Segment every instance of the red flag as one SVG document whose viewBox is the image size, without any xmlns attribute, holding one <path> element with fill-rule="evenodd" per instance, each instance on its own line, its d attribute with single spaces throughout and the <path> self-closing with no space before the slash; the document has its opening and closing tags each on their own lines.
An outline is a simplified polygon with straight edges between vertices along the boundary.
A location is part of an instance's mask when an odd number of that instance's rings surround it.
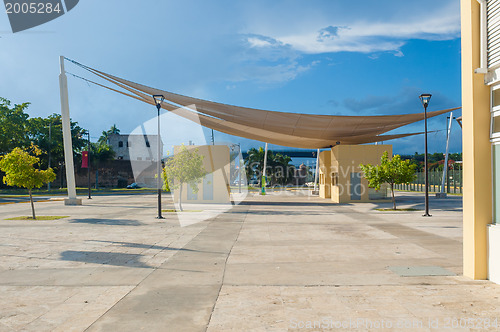
<svg viewBox="0 0 500 332">
<path fill-rule="evenodd" d="M 88 168 L 88 151 L 83 151 L 82 154 L 82 163 L 81 168 Z"/>
</svg>

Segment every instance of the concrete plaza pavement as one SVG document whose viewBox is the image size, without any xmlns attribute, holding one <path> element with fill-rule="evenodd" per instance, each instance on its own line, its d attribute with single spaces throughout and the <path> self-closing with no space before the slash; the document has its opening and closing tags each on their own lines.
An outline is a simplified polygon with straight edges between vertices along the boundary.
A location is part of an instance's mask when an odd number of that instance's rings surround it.
<svg viewBox="0 0 500 332">
<path fill-rule="evenodd" d="M 30 214 L 29 204 L 0 205 L 0 331 L 224 331 L 351 330 L 355 331 L 386 330 L 414 331 L 469 330 L 498 330 L 500 286 L 487 281 L 473 281 L 462 276 L 462 220 L 461 197 L 451 196 L 446 199 L 431 199 L 431 218 L 422 218 L 422 211 L 384 212 L 373 210 L 379 207 L 391 207 L 390 201 L 383 203 L 332 204 L 320 198 L 289 191 L 273 193 L 263 196 L 250 194 L 243 203 L 209 219 L 180 228 L 176 214 L 165 213 L 166 220 L 156 220 L 156 195 L 98 196 L 84 202 L 83 206 L 63 206 L 61 201 L 40 202 L 35 205 L 39 215 L 63 215 L 69 217 L 54 221 L 11 221 L 4 218 Z M 423 195 L 414 193 L 398 193 L 399 207 L 423 208 Z M 206 212 L 183 212 L 183 218 L 197 220 Z"/>
</svg>

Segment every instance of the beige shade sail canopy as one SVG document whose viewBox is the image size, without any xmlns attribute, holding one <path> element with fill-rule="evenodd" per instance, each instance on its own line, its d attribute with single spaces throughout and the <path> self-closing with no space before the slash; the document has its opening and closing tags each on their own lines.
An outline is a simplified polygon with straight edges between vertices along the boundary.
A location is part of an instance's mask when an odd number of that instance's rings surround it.
<svg viewBox="0 0 500 332">
<path fill-rule="evenodd" d="M 343 116 L 306 114 L 272 111 L 229 105 L 186 96 L 153 88 L 117 77 L 89 67 L 72 60 L 66 59 L 105 80 L 121 88 L 125 91 L 118 90 L 92 81 L 86 80 L 92 83 L 150 104 L 156 105 L 152 95 L 163 95 L 165 99 L 161 104 L 162 108 L 168 111 L 174 111 L 178 115 L 212 129 L 228 134 L 278 145 L 300 148 L 326 148 L 339 144 L 360 144 L 377 142 L 415 135 L 422 133 L 412 133 L 388 135 L 380 135 L 392 130 L 424 119 L 424 113 L 378 116 Z M 457 107 L 438 111 L 427 112 L 428 118 L 440 115 L 461 108 Z"/>
</svg>

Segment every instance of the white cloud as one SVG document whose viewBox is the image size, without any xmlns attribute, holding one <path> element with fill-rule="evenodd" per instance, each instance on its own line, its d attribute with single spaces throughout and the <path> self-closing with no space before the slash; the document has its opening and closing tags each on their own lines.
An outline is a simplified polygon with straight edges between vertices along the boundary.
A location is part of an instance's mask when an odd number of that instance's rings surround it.
<svg viewBox="0 0 500 332">
<path fill-rule="evenodd" d="M 460 20 L 458 6 L 454 1 L 444 1 L 438 5 L 435 5 L 432 12 L 427 13 L 424 5 L 418 6 L 412 2 L 401 2 L 376 6 L 371 2 L 363 2 L 356 11 L 346 11 L 339 15 L 332 11 L 325 10 L 325 14 L 311 13 L 295 17 L 291 26 L 291 12 L 297 13 L 293 8 L 283 11 L 281 16 L 276 16 L 278 8 L 264 12 L 260 11 L 254 22 L 250 18 L 242 35 L 246 51 L 239 54 L 238 61 L 245 64 L 233 80 L 242 81 L 252 80 L 268 83 L 285 82 L 295 79 L 298 75 L 307 71 L 314 67 L 315 63 L 301 63 L 303 54 L 324 54 L 342 52 L 353 52 L 366 53 L 371 59 L 378 59 L 381 53 L 387 52 L 397 57 L 403 57 L 402 47 L 411 39 L 436 40 L 448 40 L 460 37 Z"/>
<path fill-rule="evenodd" d="M 266 47 L 271 46 L 271 43 L 267 40 L 262 39 L 258 37 L 249 37 L 247 40 L 249 43 L 251 47 Z"/>
<path fill-rule="evenodd" d="M 261 33 L 261 38 L 249 40 L 254 47 L 263 47 L 271 45 L 270 40 L 274 40 L 273 45 L 285 45 L 301 53 L 311 54 L 332 53 L 345 51 L 366 53 L 381 52 L 391 52 L 397 57 L 404 56 L 400 49 L 409 39 L 442 40 L 460 38 L 460 18 L 457 4 L 453 2 L 443 2 L 440 8 L 437 4 L 431 12 L 426 12 L 425 8 L 404 8 L 404 13 L 398 13 L 396 9 L 387 6 L 383 21 L 373 13 L 365 6 L 364 10 L 356 11 L 356 15 L 348 14 L 344 17 L 333 16 L 320 18 L 307 24 L 298 24 L 298 28 L 282 29 L 280 21 L 274 26 L 268 25 L 264 32 L 259 26 L 251 33 Z M 402 10 L 405 4 L 401 4 L 399 9 Z"/>
<path fill-rule="evenodd" d="M 273 84 L 287 82 L 293 80 L 299 75 L 309 70 L 319 63 L 319 61 L 313 61 L 307 64 L 301 64 L 297 61 L 293 60 L 289 60 L 281 63 L 267 65 L 255 63 L 243 67 L 242 66 L 236 75 L 230 78 L 231 81 L 255 81 L 266 84 Z"/>
<path fill-rule="evenodd" d="M 399 57 L 403 57 L 404 55 L 404 53 L 402 51 L 398 50 L 397 49 L 394 53 L 394 56 Z"/>
<path fill-rule="evenodd" d="M 306 62 L 302 61 L 300 54 L 289 46 L 273 38 L 255 34 L 249 34 L 241 36 L 243 43 L 244 49 L 232 58 L 238 65 L 238 71 L 233 72 L 227 79 L 234 82 L 251 81 L 266 84 L 274 84 L 286 82 L 294 79 L 299 75 L 309 70 L 320 62 L 318 61 L 312 61 Z"/>
</svg>

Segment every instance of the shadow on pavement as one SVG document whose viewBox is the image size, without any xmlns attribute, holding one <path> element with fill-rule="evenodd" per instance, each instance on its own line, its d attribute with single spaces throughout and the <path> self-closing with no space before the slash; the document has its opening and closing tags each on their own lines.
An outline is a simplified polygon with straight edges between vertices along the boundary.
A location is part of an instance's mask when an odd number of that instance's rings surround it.
<svg viewBox="0 0 500 332">
<path fill-rule="evenodd" d="M 430 196 L 429 199 L 429 209 L 431 210 L 435 209 L 440 211 L 459 212 L 463 210 L 462 203 L 462 197 L 450 196 L 446 198 L 437 198 Z M 396 196 L 396 202 L 397 208 L 410 208 L 415 209 L 419 211 L 424 211 L 425 207 L 424 197 L 425 196 L 417 197 L 418 198 L 405 196 L 400 197 Z M 392 208 L 392 200 L 387 202 L 374 202 L 373 204 L 375 205 L 374 209 L 381 208 Z"/>
<path fill-rule="evenodd" d="M 243 201 L 238 205 L 251 205 L 278 206 L 312 206 L 310 207 L 317 206 L 323 206 L 321 205 L 327 206 L 338 205 L 338 204 L 331 202 L 327 199 L 325 199 L 325 202 L 308 202 L 286 201 L 278 201 L 280 202 L 272 201 Z"/>
<path fill-rule="evenodd" d="M 4 204 L 23 203 L 29 203 L 30 201 L 29 197 L 1 197 L 0 195 L 0 204 Z M 33 197 L 33 201 L 36 203 L 37 202 L 44 202 L 49 201 L 49 198 L 47 197 Z"/>
<path fill-rule="evenodd" d="M 328 199 L 324 199 L 324 202 L 318 201 L 301 202 L 294 200 L 287 201 L 287 196 L 283 196 L 283 200 L 277 201 L 253 200 L 241 202 L 239 205 L 263 206 L 287 206 L 310 207 L 312 208 L 320 206 L 329 207 L 353 207 L 359 204 L 370 204 L 374 205 L 373 209 L 384 208 L 392 208 L 392 201 L 390 196 L 383 200 L 354 203 L 356 202 L 346 203 L 333 203 Z M 462 202 L 463 198 L 460 196 L 450 195 L 446 198 L 436 198 L 434 193 L 429 193 L 429 206 L 431 211 L 433 209 L 442 211 L 457 212 L 462 212 Z M 397 208 L 410 208 L 423 211 L 425 208 L 424 199 L 424 195 L 420 193 L 415 193 L 399 192 L 395 191 Z M 284 211 L 274 212 L 276 211 L 252 210 L 251 214 L 274 215 L 285 215 L 289 212 Z M 294 210 L 294 214 L 301 214 L 306 215 L 319 214 L 317 215 L 326 214 L 318 211 L 314 213 L 306 212 L 302 213 Z M 234 210 L 230 213 L 240 213 Z"/>
<path fill-rule="evenodd" d="M 126 219 L 104 219 L 90 218 L 86 218 L 84 219 L 73 219 L 69 222 L 72 223 L 83 223 L 101 225 L 106 225 L 127 226 L 136 226 L 143 225 L 142 223 L 136 220 Z"/>
<path fill-rule="evenodd" d="M 184 251 L 201 252 L 201 251 L 183 248 L 177 248 L 161 246 L 145 244 L 141 243 L 121 242 L 113 241 L 91 240 L 86 240 L 88 241 L 106 243 L 119 245 L 123 247 L 140 248 L 146 249 L 161 250 L 169 250 Z"/>
<path fill-rule="evenodd" d="M 100 252 L 78 251 L 73 251 L 65 251 L 61 253 L 61 260 L 68 261 L 91 263 L 106 265 L 121 266 L 141 268 L 154 268 L 148 265 L 141 262 L 140 259 L 143 255 L 137 254 L 120 253 L 110 252 Z"/>
<path fill-rule="evenodd" d="M 230 213 L 233 214 L 245 214 L 249 213 L 253 215 L 290 215 L 290 212 L 288 211 L 265 210 L 251 210 L 250 212 L 246 211 L 237 211 L 231 210 Z M 324 210 L 326 211 L 322 212 L 312 212 L 311 210 L 307 210 L 305 211 L 293 211 L 293 215 L 295 216 L 302 215 L 306 216 L 317 215 L 327 215 L 331 214 L 331 211 Z"/>
</svg>

